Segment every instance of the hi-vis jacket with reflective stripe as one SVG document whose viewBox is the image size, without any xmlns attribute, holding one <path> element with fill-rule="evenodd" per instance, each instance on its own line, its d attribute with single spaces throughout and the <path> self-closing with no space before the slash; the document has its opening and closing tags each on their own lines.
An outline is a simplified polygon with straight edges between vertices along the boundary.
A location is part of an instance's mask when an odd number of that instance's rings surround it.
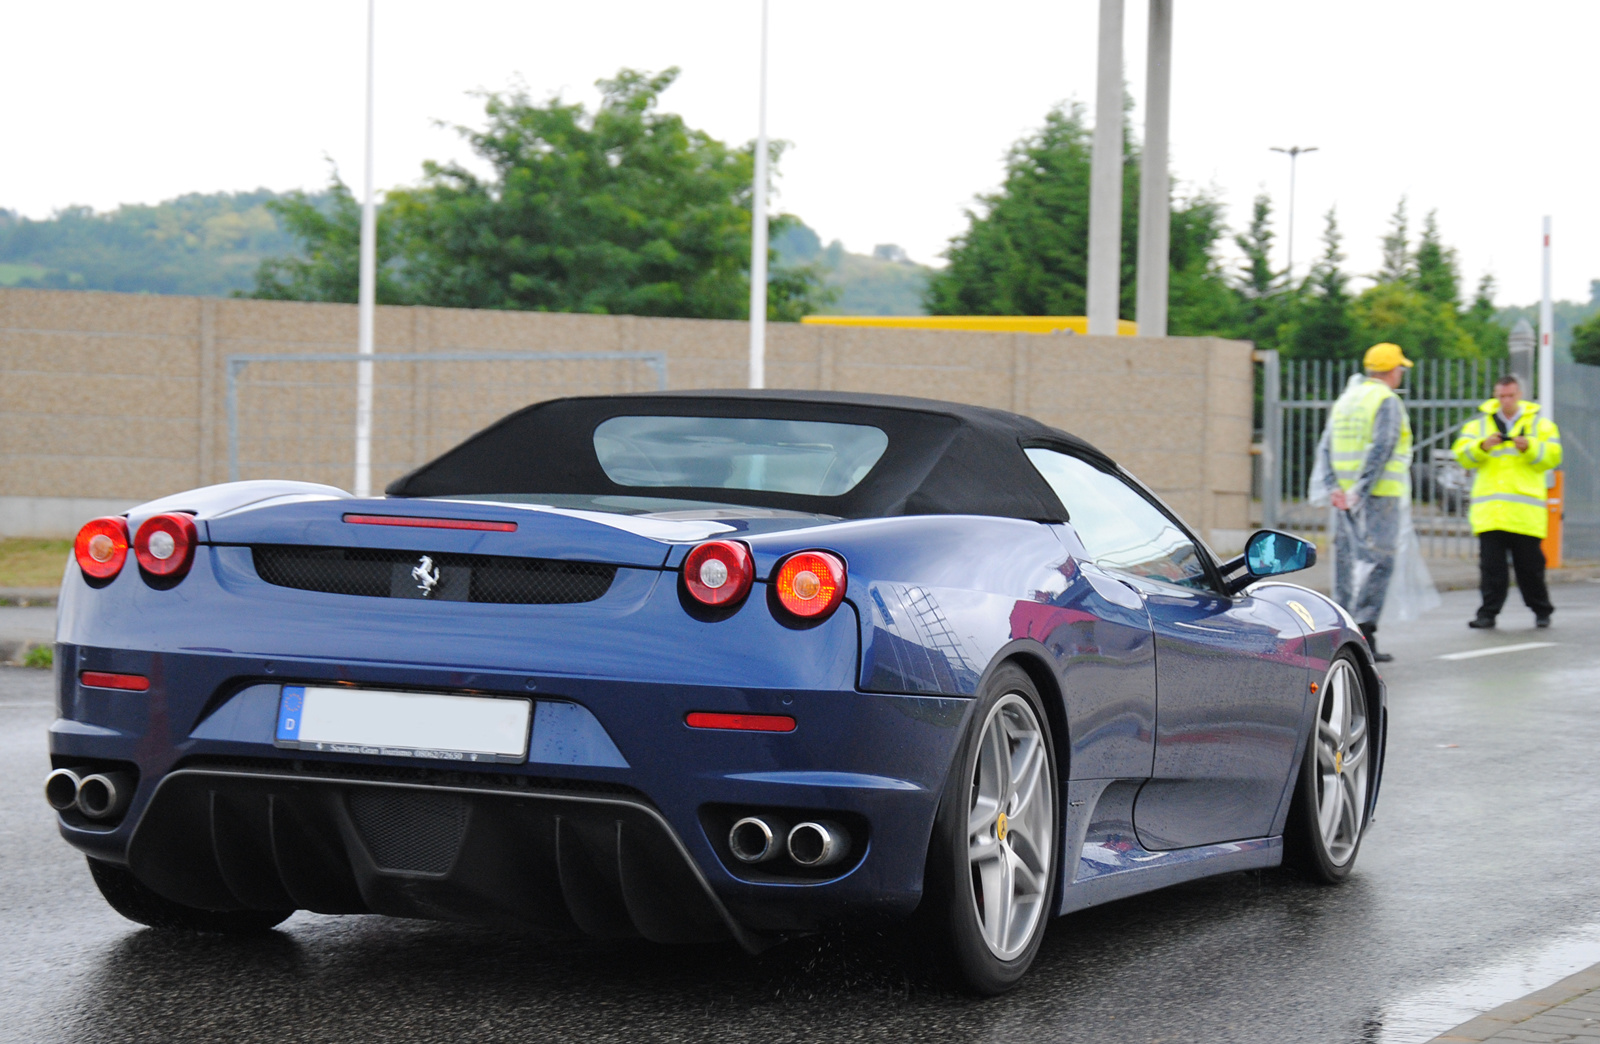
<svg viewBox="0 0 1600 1044">
<path fill-rule="evenodd" d="M 1551 420 L 1539 416 L 1539 406 L 1532 402 L 1519 402 L 1520 414 L 1507 433 L 1507 441 L 1487 450 L 1482 442 L 1498 431 L 1494 419 L 1500 408 L 1497 400 L 1492 399 L 1480 405 L 1480 413 L 1465 424 L 1453 446 L 1453 455 L 1464 468 L 1477 471 L 1472 491 L 1470 520 L 1473 532 L 1502 531 L 1546 538 L 1548 523 L 1546 472 L 1560 465 L 1563 457 L 1558 428 Z M 1511 440 L 1520 435 L 1528 436 L 1528 449 L 1520 452 Z"/>
<path fill-rule="evenodd" d="M 1343 490 L 1350 491 L 1364 477 L 1371 481 L 1371 489 L 1355 488 L 1357 496 L 1409 496 L 1412 433 L 1404 406 L 1394 391 L 1380 381 L 1365 379 L 1352 382 L 1333 405 L 1329 422 L 1331 462 L 1335 477 Z M 1376 430 L 1380 412 L 1391 398 L 1400 420 L 1396 437 L 1391 416 L 1386 437 L 1381 438 Z M 1377 461 L 1368 461 L 1374 451 L 1388 454 L 1378 475 L 1363 475 L 1369 469 L 1376 470 Z"/>
</svg>

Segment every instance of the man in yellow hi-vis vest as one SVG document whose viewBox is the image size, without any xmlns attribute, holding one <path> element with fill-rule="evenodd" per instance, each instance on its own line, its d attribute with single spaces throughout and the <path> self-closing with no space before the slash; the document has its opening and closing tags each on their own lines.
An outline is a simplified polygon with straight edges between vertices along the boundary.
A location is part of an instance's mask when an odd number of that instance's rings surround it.
<svg viewBox="0 0 1600 1044">
<path fill-rule="evenodd" d="M 1353 378 L 1333 407 L 1319 447 L 1330 501 L 1335 509 L 1335 559 L 1334 598 L 1350 612 L 1379 662 L 1392 661 L 1392 655 L 1378 652 L 1375 634 L 1396 559 L 1405 507 L 1409 503 L 1412 434 L 1406 409 L 1396 392 L 1412 363 L 1397 344 L 1381 343 L 1370 348 L 1363 357 L 1364 377 Z"/>
<path fill-rule="evenodd" d="M 1495 383 L 1495 397 L 1481 405 L 1479 415 L 1465 423 L 1453 447 L 1454 456 L 1465 469 L 1476 471 L 1469 517 L 1473 532 L 1479 537 L 1481 605 L 1469 627 L 1491 629 L 1507 597 L 1508 580 L 1506 559 L 1509 551 L 1524 604 L 1535 613 L 1536 627 L 1548 628 L 1553 610 L 1545 580 L 1545 560 L 1540 542 L 1547 536 L 1548 520 L 1546 473 L 1562 464 L 1560 432 L 1552 420 L 1541 416 L 1539 404 L 1522 400 L 1519 380 L 1509 374 Z"/>
</svg>

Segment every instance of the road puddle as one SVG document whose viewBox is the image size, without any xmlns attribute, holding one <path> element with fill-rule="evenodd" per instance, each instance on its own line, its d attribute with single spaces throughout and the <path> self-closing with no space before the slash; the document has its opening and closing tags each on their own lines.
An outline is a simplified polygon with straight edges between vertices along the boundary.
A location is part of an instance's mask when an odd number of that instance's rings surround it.
<svg viewBox="0 0 1600 1044">
<path fill-rule="evenodd" d="M 1460 978 L 1425 988 L 1385 1005 L 1361 1041 L 1376 1044 L 1420 1044 L 1498 1006 L 1554 984 L 1561 979 L 1600 962 L 1600 923 L 1593 923 L 1561 934 L 1543 947 L 1514 956 Z"/>
</svg>

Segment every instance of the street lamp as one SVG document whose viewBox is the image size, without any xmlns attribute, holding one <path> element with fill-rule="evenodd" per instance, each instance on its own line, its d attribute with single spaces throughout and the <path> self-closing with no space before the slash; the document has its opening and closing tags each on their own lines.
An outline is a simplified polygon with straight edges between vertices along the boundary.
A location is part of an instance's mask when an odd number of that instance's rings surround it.
<svg viewBox="0 0 1600 1044">
<path fill-rule="evenodd" d="M 1270 150 L 1288 155 L 1291 161 L 1291 178 L 1289 204 L 1287 247 L 1287 276 L 1292 283 L 1293 273 L 1293 248 L 1296 168 L 1298 155 L 1318 151 L 1318 147 L 1303 147 L 1296 145 L 1288 148 L 1272 147 Z"/>
<path fill-rule="evenodd" d="M 768 276 L 767 265 L 768 239 L 767 209 L 769 188 L 767 127 L 766 123 L 767 83 L 768 0 L 762 0 L 761 7 L 758 135 L 755 148 L 752 196 L 752 228 L 750 278 L 749 351 L 749 388 L 757 389 L 765 388 L 765 344 Z"/>
<path fill-rule="evenodd" d="M 359 248 L 358 327 L 358 354 L 370 357 L 374 350 L 375 287 L 376 279 L 376 223 L 373 186 L 373 133 L 375 30 L 375 0 L 369 0 L 367 16 L 365 135 L 363 198 Z M 371 495 L 371 450 L 373 419 L 373 363 L 365 358 L 357 364 L 356 454 L 354 488 L 355 496 L 364 497 Z"/>
</svg>

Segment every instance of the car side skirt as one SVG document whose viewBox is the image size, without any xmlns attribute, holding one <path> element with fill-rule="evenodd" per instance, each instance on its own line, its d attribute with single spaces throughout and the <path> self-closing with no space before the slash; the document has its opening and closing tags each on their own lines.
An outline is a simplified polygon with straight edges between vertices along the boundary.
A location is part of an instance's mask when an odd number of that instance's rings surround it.
<svg viewBox="0 0 1600 1044">
<path fill-rule="evenodd" d="M 1165 851 L 1151 851 L 1141 846 L 1132 823 L 1132 807 L 1143 780 L 1101 780 L 1067 781 L 1063 871 L 1056 913 L 1064 914 L 1195 879 L 1230 872 L 1279 866 L 1284 858 L 1282 836 L 1245 839 Z"/>
</svg>

